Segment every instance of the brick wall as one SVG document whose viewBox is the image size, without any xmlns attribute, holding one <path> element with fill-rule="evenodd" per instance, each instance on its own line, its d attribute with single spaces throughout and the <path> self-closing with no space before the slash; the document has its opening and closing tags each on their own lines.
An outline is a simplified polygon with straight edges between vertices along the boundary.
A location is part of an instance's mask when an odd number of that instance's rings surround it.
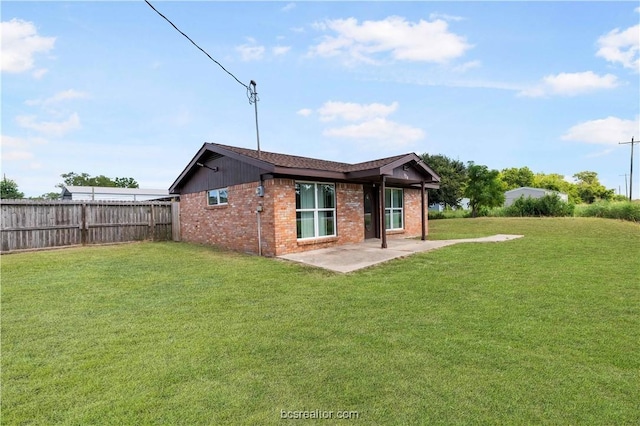
<svg viewBox="0 0 640 426">
<path fill-rule="evenodd" d="M 181 236 L 184 241 L 221 246 L 233 250 L 258 254 L 258 221 L 256 210 L 261 205 L 263 210 L 260 216 L 261 240 L 262 255 L 273 256 L 363 241 L 364 237 L 363 208 L 363 191 L 362 184 L 336 183 L 337 236 L 298 241 L 296 231 L 295 180 L 277 178 L 264 181 L 264 197 L 258 197 L 255 192 L 259 183 L 255 182 L 228 187 L 228 206 L 208 206 L 206 191 L 181 195 Z M 392 234 L 405 237 L 421 235 L 420 190 L 414 189 L 405 189 L 404 202 L 405 230 Z"/>
<path fill-rule="evenodd" d="M 258 238 L 256 209 L 259 199 L 255 193 L 258 182 L 233 186 L 228 188 L 228 204 L 219 206 L 208 206 L 206 191 L 181 195 L 180 208 L 181 239 L 185 241 L 219 246 L 242 252 L 258 253 Z"/>
<path fill-rule="evenodd" d="M 421 200 L 420 189 L 404 189 L 404 215 L 405 223 L 403 237 L 414 237 L 422 235 Z M 426 193 L 425 196 L 425 217 L 426 225 L 428 225 L 426 211 L 428 203 Z"/>
</svg>

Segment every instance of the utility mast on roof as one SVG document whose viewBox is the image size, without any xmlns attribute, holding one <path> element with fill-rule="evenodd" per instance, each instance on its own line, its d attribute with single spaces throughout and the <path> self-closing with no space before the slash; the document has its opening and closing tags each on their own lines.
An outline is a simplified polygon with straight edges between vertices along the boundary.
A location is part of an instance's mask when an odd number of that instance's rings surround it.
<svg viewBox="0 0 640 426">
<path fill-rule="evenodd" d="M 260 144 L 258 124 L 258 117 L 257 102 L 259 101 L 258 94 L 256 90 L 256 82 L 251 79 L 250 84 L 248 91 L 249 91 L 249 103 L 254 104 L 255 110 L 256 133 L 257 141 L 257 146 L 258 158 L 260 159 L 261 155 Z"/>
</svg>

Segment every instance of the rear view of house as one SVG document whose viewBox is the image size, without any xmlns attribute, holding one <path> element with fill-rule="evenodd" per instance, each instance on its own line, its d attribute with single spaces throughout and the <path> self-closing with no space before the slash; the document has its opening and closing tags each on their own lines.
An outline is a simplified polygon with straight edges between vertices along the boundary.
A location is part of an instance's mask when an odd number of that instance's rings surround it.
<svg viewBox="0 0 640 426">
<path fill-rule="evenodd" d="M 343 163 L 254 150 L 206 142 L 171 186 L 169 192 L 180 195 L 181 238 L 186 241 L 216 245 L 234 250 L 272 256 L 362 241 L 368 238 L 380 238 L 382 248 L 386 247 L 386 239 L 389 234 L 408 237 L 425 236 L 427 232 L 427 188 L 438 188 L 440 177 L 414 153 L 406 154 L 354 164 Z"/>
</svg>

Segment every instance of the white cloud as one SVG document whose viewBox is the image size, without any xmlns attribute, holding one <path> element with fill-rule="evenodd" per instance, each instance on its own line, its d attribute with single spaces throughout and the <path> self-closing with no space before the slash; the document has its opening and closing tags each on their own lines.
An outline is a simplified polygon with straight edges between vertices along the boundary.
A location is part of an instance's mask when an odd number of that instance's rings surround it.
<svg viewBox="0 0 640 426">
<path fill-rule="evenodd" d="M 432 13 L 428 16 L 430 20 L 434 20 L 441 19 L 447 21 L 461 21 L 466 19 L 463 17 L 441 13 Z"/>
<path fill-rule="evenodd" d="M 2 72 L 18 73 L 31 70 L 34 66 L 34 55 L 38 53 L 45 53 L 49 51 L 54 47 L 55 37 L 43 37 L 38 35 L 36 27 L 33 23 L 14 18 L 9 21 L 1 22 L 1 48 L 2 52 L 0 65 Z M 36 76 L 42 76 L 43 70 L 38 70 Z"/>
<path fill-rule="evenodd" d="M 79 117 L 77 113 L 72 113 L 66 121 L 56 122 L 48 121 L 50 122 L 44 121 L 38 122 L 34 116 L 17 116 L 16 121 L 18 125 L 24 128 L 31 129 L 41 133 L 44 135 L 53 137 L 57 136 L 61 136 L 69 132 L 81 128 Z"/>
<path fill-rule="evenodd" d="M 318 109 L 321 121 L 332 121 L 338 118 L 348 121 L 355 121 L 366 120 L 378 117 L 385 117 L 397 110 L 398 106 L 398 102 L 394 102 L 390 105 L 386 105 L 378 103 L 366 104 L 351 103 L 328 101 L 322 107 Z"/>
<path fill-rule="evenodd" d="M 307 117 L 311 115 L 313 111 L 312 110 L 307 108 L 304 108 L 297 111 L 297 114 L 302 116 Z"/>
<path fill-rule="evenodd" d="M 25 161 L 33 159 L 34 155 L 32 145 L 37 144 L 43 144 L 47 142 L 41 138 L 31 138 L 27 139 L 14 137 L 5 135 L 0 135 L 0 144 L 2 152 L 2 157 L 3 161 Z"/>
<path fill-rule="evenodd" d="M 20 151 L 10 150 L 7 152 L 3 152 L 2 155 L 4 161 L 24 161 L 33 159 L 34 156 L 32 152 L 28 151 Z"/>
<path fill-rule="evenodd" d="M 472 46 L 467 43 L 465 38 L 449 31 L 447 22 L 439 19 L 432 22 L 421 20 L 417 22 L 411 22 L 402 17 L 396 16 L 390 16 L 383 20 L 377 21 L 364 21 L 360 24 L 356 18 L 329 20 L 315 23 L 313 27 L 318 30 L 335 32 L 335 36 L 324 36 L 323 41 L 309 49 L 310 56 L 330 57 L 337 56 L 344 56 L 346 63 L 362 62 L 367 63 L 377 63 L 376 54 L 388 53 L 395 60 L 445 63 L 452 59 L 462 56 Z"/>
<path fill-rule="evenodd" d="M 343 126 L 328 128 L 323 131 L 323 136 L 365 140 L 371 141 L 375 140 L 382 141 L 386 144 L 405 145 L 412 143 L 425 137 L 424 130 L 395 122 L 386 118 L 398 109 L 398 101 L 387 105 L 380 103 L 362 104 L 347 102 L 327 101 L 317 111 L 320 122 L 340 121 L 354 123 Z M 308 109 L 302 109 L 297 114 L 308 116 L 313 112 Z"/>
<path fill-rule="evenodd" d="M 525 89 L 519 92 L 519 96 L 534 97 L 538 97 L 552 95 L 573 96 L 590 92 L 602 89 L 611 89 L 618 86 L 617 77 L 611 74 L 600 76 L 590 71 L 585 72 L 571 73 L 562 73 L 555 75 L 546 76 L 539 85 Z"/>
<path fill-rule="evenodd" d="M 25 101 L 25 104 L 31 106 L 44 105 L 44 106 L 58 103 L 63 101 L 75 99 L 84 99 L 88 97 L 88 93 L 79 91 L 72 89 L 71 89 L 60 92 L 57 93 L 51 97 L 43 99 L 39 99 L 29 100 Z"/>
<path fill-rule="evenodd" d="M 291 46 L 276 46 L 272 48 L 273 54 L 277 56 L 283 55 L 289 52 L 291 48 Z"/>
<path fill-rule="evenodd" d="M 570 128 L 561 138 L 564 140 L 568 140 L 595 144 L 612 145 L 616 145 L 620 142 L 628 141 L 632 136 L 640 134 L 640 118 L 636 117 L 636 120 L 627 120 L 616 117 L 610 116 L 606 118 L 588 121 L 580 123 Z"/>
<path fill-rule="evenodd" d="M 27 145 L 26 140 L 19 138 L 14 137 L 5 135 L 0 135 L 0 146 L 3 151 L 8 148 L 21 148 Z"/>
<path fill-rule="evenodd" d="M 478 60 L 473 60 L 475 61 L 470 61 L 457 66 L 453 68 L 453 71 L 459 73 L 463 73 L 471 69 L 480 67 L 482 63 Z"/>
<path fill-rule="evenodd" d="M 247 61 L 258 60 L 262 59 L 264 57 L 265 47 L 256 45 L 248 44 L 242 44 L 244 45 L 237 46 L 236 49 L 240 54 L 243 61 Z"/>
<path fill-rule="evenodd" d="M 614 152 L 615 148 L 608 148 L 603 150 L 595 152 L 585 155 L 585 158 L 597 158 L 604 157 Z M 575 179 L 573 181 L 569 181 L 573 183 Z"/>
<path fill-rule="evenodd" d="M 360 139 L 379 140 L 398 145 L 405 145 L 423 139 L 425 135 L 422 129 L 400 124 L 383 118 L 377 118 L 357 124 L 334 128 L 326 129 L 323 133 L 324 136 L 333 137 L 338 137 L 354 139 Z"/>
<path fill-rule="evenodd" d="M 47 69 L 38 69 L 34 71 L 33 70 L 32 75 L 33 77 L 38 80 L 42 78 L 48 71 Z"/>
<path fill-rule="evenodd" d="M 618 27 L 607 34 L 600 37 L 597 42 L 599 49 L 595 55 L 601 57 L 610 62 L 620 64 L 624 67 L 640 72 L 640 24 L 639 24 L 621 31 Z"/>
<path fill-rule="evenodd" d="M 294 3 L 289 3 L 280 9 L 284 12 L 288 12 L 290 11 L 296 7 L 296 4 Z"/>
</svg>

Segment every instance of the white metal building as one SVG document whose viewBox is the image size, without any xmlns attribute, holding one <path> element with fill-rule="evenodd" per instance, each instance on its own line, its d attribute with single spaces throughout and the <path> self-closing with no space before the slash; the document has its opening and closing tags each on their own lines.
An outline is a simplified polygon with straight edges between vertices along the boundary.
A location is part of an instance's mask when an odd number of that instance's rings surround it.
<svg viewBox="0 0 640 426">
<path fill-rule="evenodd" d="M 505 201 L 504 206 L 507 207 L 513 204 L 513 202 L 522 196 L 525 198 L 529 197 L 534 198 L 541 198 L 546 195 L 557 194 L 562 201 L 568 202 L 568 195 L 564 193 L 559 192 L 542 188 L 521 187 L 519 188 L 513 189 L 505 192 Z"/>
<path fill-rule="evenodd" d="M 87 201 L 91 200 L 110 201 L 155 201 L 170 200 L 176 197 L 174 195 L 170 195 L 168 189 L 153 189 L 131 188 L 107 187 L 79 186 L 65 186 L 62 191 L 61 200 L 74 200 Z"/>
</svg>

